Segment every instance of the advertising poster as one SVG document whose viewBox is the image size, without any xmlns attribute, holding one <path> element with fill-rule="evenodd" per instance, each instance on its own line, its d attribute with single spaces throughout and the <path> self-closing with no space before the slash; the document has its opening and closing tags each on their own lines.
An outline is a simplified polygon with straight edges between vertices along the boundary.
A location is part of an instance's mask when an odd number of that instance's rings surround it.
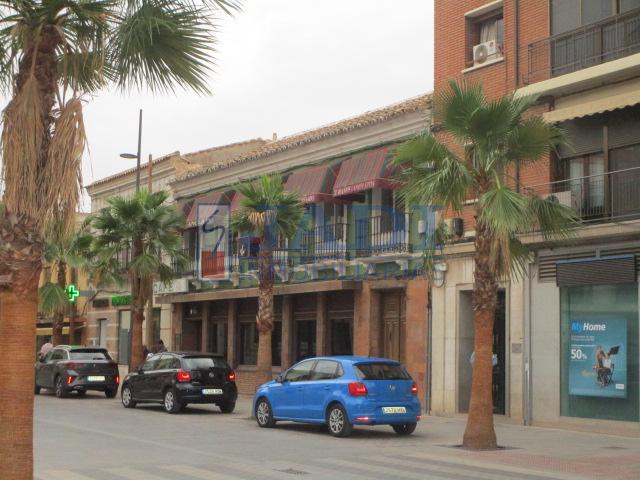
<svg viewBox="0 0 640 480">
<path fill-rule="evenodd" d="M 199 262 L 199 266 L 200 278 L 207 279 L 228 279 L 229 275 L 229 254 L 230 250 L 229 237 L 229 228 L 230 210 L 228 205 L 221 205 L 199 204 L 197 212 L 197 222 L 199 230 L 199 243 L 200 247 Z"/>
<path fill-rule="evenodd" d="M 573 320 L 570 325 L 569 360 L 569 395 L 626 398 L 627 394 L 627 324 L 625 319 L 619 319 L 612 318 L 600 320 Z"/>
</svg>

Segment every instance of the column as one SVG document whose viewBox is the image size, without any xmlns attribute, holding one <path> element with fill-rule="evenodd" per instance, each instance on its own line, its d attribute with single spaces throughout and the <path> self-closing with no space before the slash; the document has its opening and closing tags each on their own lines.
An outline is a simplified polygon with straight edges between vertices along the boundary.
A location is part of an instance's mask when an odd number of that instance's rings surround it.
<svg viewBox="0 0 640 480">
<path fill-rule="evenodd" d="M 404 352 L 405 352 L 405 366 L 418 385 L 420 399 L 424 407 L 426 396 L 426 389 L 431 387 L 426 384 L 427 360 L 427 340 L 428 304 L 428 283 L 427 279 L 416 278 L 407 282 L 406 293 L 406 324 Z"/>
<path fill-rule="evenodd" d="M 363 281 L 361 290 L 354 291 L 354 355 L 367 356 L 381 356 L 382 351 L 381 340 L 382 333 L 381 328 L 380 295 L 378 291 L 371 288 L 371 282 Z"/>
<path fill-rule="evenodd" d="M 227 361 L 231 368 L 237 368 L 237 338 L 238 334 L 237 299 L 230 299 L 227 303 L 228 307 L 227 316 L 228 320 L 227 331 Z"/>
<path fill-rule="evenodd" d="M 290 295 L 284 295 L 282 301 L 282 315 L 281 364 L 283 370 L 287 369 L 294 362 L 293 353 L 294 326 L 293 323 L 293 297 Z"/>
<path fill-rule="evenodd" d="M 182 329 L 182 325 L 183 303 L 172 303 L 171 322 L 171 327 L 172 337 L 169 344 L 171 349 L 175 351 L 181 349 L 181 345 L 176 342 L 177 335 L 181 335 Z"/>
<path fill-rule="evenodd" d="M 211 302 L 202 302 L 202 313 L 201 336 L 201 348 L 200 348 L 202 352 L 207 352 L 209 349 L 208 341 L 209 333 L 210 304 Z"/>
<path fill-rule="evenodd" d="M 325 292 L 318 292 L 316 302 L 316 356 L 324 356 L 329 354 L 327 317 L 326 298 Z"/>
</svg>

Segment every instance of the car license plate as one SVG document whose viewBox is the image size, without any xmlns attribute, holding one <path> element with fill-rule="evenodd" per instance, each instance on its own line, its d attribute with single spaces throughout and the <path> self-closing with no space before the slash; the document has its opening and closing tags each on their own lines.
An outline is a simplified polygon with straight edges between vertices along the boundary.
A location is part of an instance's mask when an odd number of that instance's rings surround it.
<svg viewBox="0 0 640 480">
<path fill-rule="evenodd" d="M 383 407 L 382 410 L 384 414 L 395 414 L 406 413 L 406 408 L 404 407 Z"/>
<path fill-rule="evenodd" d="M 219 395 L 223 394 L 223 390 L 221 389 L 209 389 L 203 388 L 202 390 L 202 394 L 207 395 Z"/>
<path fill-rule="evenodd" d="M 88 376 L 88 381 L 94 382 L 101 381 L 105 381 L 105 376 Z"/>
</svg>

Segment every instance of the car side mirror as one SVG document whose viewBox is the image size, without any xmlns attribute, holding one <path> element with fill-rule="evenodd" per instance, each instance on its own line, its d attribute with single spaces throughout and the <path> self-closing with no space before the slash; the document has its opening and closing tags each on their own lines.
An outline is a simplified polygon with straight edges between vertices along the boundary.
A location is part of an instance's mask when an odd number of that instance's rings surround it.
<svg viewBox="0 0 640 480">
<path fill-rule="evenodd" d="M 46 360 L 44 356 L 40 356 L 42 357 L 39 357 L 39 362 L 42 363 L 46 363 Z"/>
<path fill-rule="evenodd" d="M 284 376 L 283 374 L 279 374 L 276 378 L 276 382 L 280 383 L 284 383 Z"/>
</svg>

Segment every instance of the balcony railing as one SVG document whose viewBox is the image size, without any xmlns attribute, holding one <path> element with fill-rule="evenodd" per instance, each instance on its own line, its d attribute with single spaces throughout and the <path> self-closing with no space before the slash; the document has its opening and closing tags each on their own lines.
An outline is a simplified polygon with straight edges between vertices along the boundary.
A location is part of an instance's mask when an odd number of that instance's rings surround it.
<svg viewBox="0 0 640 480">
<path fill-rule="evenodd" d="M 171 262 L 171 268 L 175 276 L 179 278 L 190 277 L 195 277 L 196 272 L 195 255 L 195 250 L 192 248 L 187 248 L 182 250 L 182 253 L 189 259 L 186 265 L 180 266 L 173 259 Z"/>
<path fill-rule="evenodd" d="M 411 249 L 409 241 L 409 216 L 403 212 L 389 212 L 373 216 L 366 219 L 361 219 L 356 222 L 356 255 L 361 257 L 376 254 L 391 252 L 409 252 Z"/>
<path fill-rule="evenodd" d="M 348 259 L 348 252 L 346 243 L 347 233 L 347 223 L 336 223 L 320 226 L 303 232 L 302 237 L 302 249 L 301 263 L 315 263 L 330 260 L 341 260 Z"/>
<path fill-rule="evenodd" d="M 533 83 L 576 71 L 640 52 L 640 8 L 599 21 L 562 34 L 555 35 L 527 45 L 528 67 L 526 83 Z"/>
<path fill-rule="evenodd" d="M 571 207 L 576 211 L 584 222 L 602 223 L 614 220 L 619 221 L 640 218 L 640 167 L 615 171 L 602 174 L 580 177 L 527 187 L 524 189 L 530 194 L 551 197 L 556 201 Z"/>
</svg>

